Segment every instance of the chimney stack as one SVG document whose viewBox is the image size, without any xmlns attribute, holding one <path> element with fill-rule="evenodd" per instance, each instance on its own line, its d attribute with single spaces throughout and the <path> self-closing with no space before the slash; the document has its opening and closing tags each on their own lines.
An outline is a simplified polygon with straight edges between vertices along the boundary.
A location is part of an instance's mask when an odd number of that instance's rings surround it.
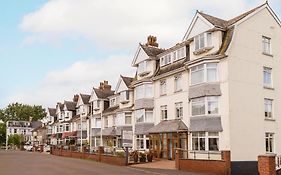
<svg viewBox="0 0 281 175">
<path fill-rule="evenodd" d="M 111 89 L 111 85 L 108 84 L 108 81 L 104 80 L 104 82 L 100 82 L 99 90 L 100 89 L 104 91 L 110 91 Z"/>
<path fill-rule="evenodd" d="M 77 94 L 75 94 L 73 98 L 73 102 L 78 102 L 79 95 Z"/>
<path fill-rule="evenodd" d="M 147 41 L 146 46 L 151 46 L 158 47 L 157 38 L 157 37 L 150 35 L 147 37 Z"/>
</svg>

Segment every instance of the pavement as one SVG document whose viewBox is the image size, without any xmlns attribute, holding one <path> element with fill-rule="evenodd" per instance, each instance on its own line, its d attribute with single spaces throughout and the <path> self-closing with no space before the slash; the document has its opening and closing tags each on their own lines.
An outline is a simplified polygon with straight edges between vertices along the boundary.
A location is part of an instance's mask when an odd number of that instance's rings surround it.
<svg viewBox="0 0 281 175">
<path fill-rule="evenodd" d="M 0 150 L 0 174 L 3 175 L 17 175 L 15 174 L 24 175 L 81 175 L 79 174 L 86 175 L 127 175 L 125 174 L 132 175 L 199 175 L 201 174 L 179 171 L 172 169 L 161 169 L 161 167 L 156 168 L 138 167 L 134 167 L 130 166 L 126 167 L 122 166 L 118 166 L 87 160 L 78 159 L 62 157 L 46 154 L 30 152 L 18 151 L 8 151 Z"/>
</svg>

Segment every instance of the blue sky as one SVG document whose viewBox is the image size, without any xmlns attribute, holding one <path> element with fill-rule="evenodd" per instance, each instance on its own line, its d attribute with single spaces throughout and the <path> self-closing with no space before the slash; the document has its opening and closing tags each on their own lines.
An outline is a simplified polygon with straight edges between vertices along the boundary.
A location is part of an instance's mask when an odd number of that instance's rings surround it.
<svg viewBox="0 0 281 175">
<path fill-rule="evenodd" d="M 116 1 L 112 0 L 49 0 L 11 0 L 7 1 L 1 0 L 0 5 L 0 72 L 2 76 L 0 88 L 0 109 L 13 102 L 20 102 L 32 104 L 41 104 L 45 107 L 55 105 L 57 101 L 70 100 L 75 93 L 90 93 L 92 86 L 96 86 L 102 79 L 108 79 L 114 86 L 118 79 L 119 74 L 133 75 L 134 69 L 130 67 L 135 51 L 139 42 L 145 42 L 147 36 L 151 34 L 156 35 L 161 47 L 168 47 L 181 40 L 196 10 L 202 10 L 207 13 L 226 19 L 235 16 L 260 4 L 265 1 L 259 0 L 244 1 L 240 0 L 235 1 L 221 0 L 204 0 L 200 1 L 192 0 L 178 0 L 176 4 L 171 0 L 157 0 L 152 2 L 148 0 L 141 1 L 129 0 Z M 277 0 L 268 1 L 280 18 L 281 7 Z"/>
</svg>

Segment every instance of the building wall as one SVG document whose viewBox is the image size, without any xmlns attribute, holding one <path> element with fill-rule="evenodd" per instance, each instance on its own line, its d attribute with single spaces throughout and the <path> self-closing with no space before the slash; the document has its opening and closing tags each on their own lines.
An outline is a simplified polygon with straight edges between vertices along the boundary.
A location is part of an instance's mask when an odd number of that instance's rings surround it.
<svg viewBox="0 0 281 175">
<path fill-rule="evenodd" d="M 279 146 L 281 143 L 280 135 L 281 135 L 280 127 L 281 117 L 281 100 L 281 80 L 279 76 L 281 75 L 281 31 L 280 27 L 276 22 L 267 9 L 263 9 L 263 10 L 242 23 L 237 25 L 232 42 L 229 49 L 228 58 L 229 75 L 228 79 L 229 87 L 229 112 L 230 134 L 230 144 L 232 160 L 238 161 L 241 160 L 257 160 L 258 154 L 265 154 L 265 132 L 274 132 L 275 149 L 275 153 L 280 154 L 281 150 Z M 273 84 L 274 90 L 266 89 L 263 88 L 263 66 L 267 66 L 273 68 Z M 273 106 L 273 114 L 276 121 L 266 121 L 264 115 L 264 98 L 269 98 L 274 99 Z M 263 35 L 271 38 L 271 42 L 273 57 L 267 56 L 262 54 L 262 37 Z"/>
<path fill-rule="evenodd" d="M 189 83 L 188 79 L 189 79 L 187 70 L 185 70 L 185 71 L 181 73 L 181 83 L 182 91 L 176 92 L 174 92 L 175 86 L 174 80 L 174 76 L 179 74 L 177 74 L 171 75 L 167 77 L 160 80 L 155 81 L 154 84 L 154 121 L 155 125 L 159 123 L 161 120 L 161 109 L 160 109 L 162 105 L 167 105 L 168 119 L 168 120 L 173 119 L 175 119 L 176 116 L 175 103 L 182 102 L 183 104 L 183 120 L 186 124 L 188 127 L 189 123 L 189 112 L 188 91 Z M 161 96 L 160 93 L 160 81 L 165 79 L 166 81 L 166 95 Z"/>
</svg>

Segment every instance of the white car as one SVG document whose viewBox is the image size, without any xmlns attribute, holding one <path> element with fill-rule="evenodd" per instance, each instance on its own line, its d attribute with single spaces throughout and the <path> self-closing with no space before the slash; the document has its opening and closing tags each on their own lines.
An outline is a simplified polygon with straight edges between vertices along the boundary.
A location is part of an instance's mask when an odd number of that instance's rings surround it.
<svg viewBox="0 0 281 175">
<path fill-rule="evenodd" d="M 31 145 L 24 145 L 24 149 L 28 151 L 32 151 L 33 146 Z"/>
</svg>

